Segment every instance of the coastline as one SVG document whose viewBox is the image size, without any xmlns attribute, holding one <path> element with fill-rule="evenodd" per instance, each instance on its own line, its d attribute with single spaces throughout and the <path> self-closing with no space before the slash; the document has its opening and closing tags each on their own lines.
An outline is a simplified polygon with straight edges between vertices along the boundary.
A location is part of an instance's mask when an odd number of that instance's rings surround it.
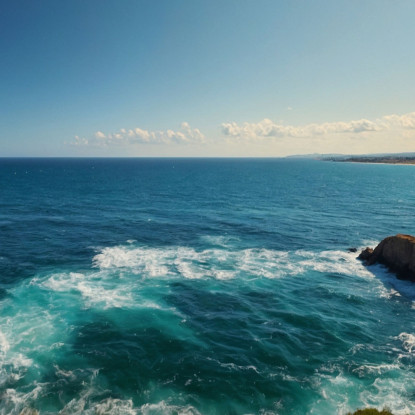
<svg viewBox="0 0 415 415">
<path fill-rule="evenodd" d="M 324 159 L 325 161 L 344 162 L 356 163 L 373 164 L 380 164 L 403 165 L 415 165 L 415 157 L 395 158 L 397 157 L 350 157 L 348 158 L 330 158 Z"/>
<path fill-rule="evenodd" d="M 380 162 L 364 161 L 346 160 L 336 160 L 339 162 L 345 162 L 361 164 L 369 164 L 388 165 L 415 165 L 415 161 L 413 162 L 408 163 L 398 162 L 386 162 L 388 161 Z"/>
</svg>

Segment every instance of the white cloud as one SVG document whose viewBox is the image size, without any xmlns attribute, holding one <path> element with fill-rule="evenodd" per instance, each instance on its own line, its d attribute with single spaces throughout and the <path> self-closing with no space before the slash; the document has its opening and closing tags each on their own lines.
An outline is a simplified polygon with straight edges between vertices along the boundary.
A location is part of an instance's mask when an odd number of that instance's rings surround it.
<svg viewBox="0 0 415 415">
<path fill-rule="evenodd" d="M 157 156 L 161 155 L 178 156 L 265 156 L 282 156 L 291 154 L 330 153 L 359 154 L 381 152 L 402 152 L 415 150 L 415 112 L 404 114 L 392 114 L 373 119 L 364 119 L 296 125 L 265 119 L 256 123 L 246 123 L 226 122 L 221 125 L 223 136 L 217 135 L 206 138 L 200 130 L 184 122 L 177 129 L 149 130 L 139 127 L 119 129 L 111 132 L 100 130 L 89 136 L 76 136 L 71 145 L 84 149 L 76 150 L 97 154 L 132 155 L 138 149 L 141 155 Z"/>
<path fill-rule="evenodd" d="M 415 129 L 415 112 L 414 112 L 402 115 L 396 115 L 394 114 L 383 117 L 384 121 L 385 121 L 385 125 L 404 128 L 407 129 Z"/>
<path fill-rule="evenodd" d="M 362 119 L 347 121 L 328 122 L 299 125 L 291 125 L 266 119 L 256 123 L 244 123 L 228 122 L 221 125 L 223 133 L 226 139 L 223 145 L 233 149 L 233 151 L 256 156 L 281 156 L 293 154 L 332 153 L 357 154 L 391 152 L 411 152 L 415 150 L 415 112 L 404 114 L 395 114 L 387 115 L 374 119 Z"/>
<path fill-rule="evenodd" d="M 355 134 L 365 132 L 374 132 L 384 130 L 388 128 L 392 129 L 393 124 L 397 124 L 398 120 L 389 121 L 385 117 L 372 121 L 366 119 L 356 120 L 345 122 L 341 121 L 337 122 L 315 123 L 300 126 L 286 125 L 274 122 L 269 119 L 265 119 L 257 123 L 250 123 L 246 122 L 240 125 L 234 122 L 222 124 L 222 131 L 225 136 L 246 140 L 258 140 L 266 138 L 283 138 L 287 137 L 302 138 L 321 136 L 343 133 L 348 133 Z M 415 129 L 415 112 L 412 117 L 400 116 L 388 116 L 391 117 L 398 117 L 401 125 L 404 126 L 414 125 Z"/>
<path fill-rule="evenodd" d="M 401 129 L 415 129 L 415 112 L 402 115 L 391 114 L 374 120 L 361 119 L 359 120 L 320 123 L 320 124 L 313 123 L 302 126 L 295 126 L 276 123 L 268 119 L 265 119 L 257 123 L 243 123 L 241 126 L 234 122 L 222 124 L 222 131 L 226 136 L 247 139 L 259 139 L 269 137 L 279 138 L 282 137 L 291 137 L 302 138 L 342 133 L 347 133 L 356 134 L 366 132 L 391 131 Z"/>
<path fill-rule="evenodd" d="M 75 146 L 83 146 L 88 145 L 88 140 L 86 138 L 82 138 L 78 136 L 75 136 L 74 139 L 74 141 L 68 144 Z"/>
<path fill-rule="evenodd" d="M 99 139 L 105 139 L 106 137 L 104 133 L 100 131 L 98 131 L 95 133 L 95 137 Z"/>
<path fill-rule="evenodd" d="M 106 134 L 101 131 L 96 131 L 93 137 L 89 140 L 84 138 L 82 139 L 76 136 L 73 145 L 98 146 L 123 145 L 127 146 L 137 144 L 163 144 L 167 145 L 174 144 L 200 144 L 205 142 L 205 136 L 199 129 L 191 127 L 188 122 L 183 122 L 179 130 L 176 131 L 171 129 L 156 131 L 150 131 L 139 128 L 139 127 L 128 129 L 123 128 L 116 132 L 113 132 Z"/>
</svg>

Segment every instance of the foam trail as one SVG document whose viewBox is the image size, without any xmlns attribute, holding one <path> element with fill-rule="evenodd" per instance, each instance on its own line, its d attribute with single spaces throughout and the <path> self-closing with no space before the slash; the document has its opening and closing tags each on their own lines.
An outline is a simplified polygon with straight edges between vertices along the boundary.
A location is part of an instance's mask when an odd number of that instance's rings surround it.
<svg viewBox="0 0 415 415">
<path fill-rule="evenodd" d="M 274 279 L 303 274 L 311 270 L 324 273 L 337 273 L 345 275 L 358 275 L 365 278 L 370 278 L 374 275 L 356 259 L 356 254 L 340 251 L 329 251 L 317 252 L 300 250 L 296 251 L 279 251 L 264 249 L 207 249 L 200 251 L 186 247 L 169 247 L 164 249 L 143 247 L 135 247 L 131 246 L 104 247 L 93 259 L 94 266 L 102 270 L 127 269 L 131 272 L 139 275 L 143 278 L 173 278 L 182 277 L 188 279 L 208 278 L 223 279 L 242 278 L 246 276 Z"/>
</svg>

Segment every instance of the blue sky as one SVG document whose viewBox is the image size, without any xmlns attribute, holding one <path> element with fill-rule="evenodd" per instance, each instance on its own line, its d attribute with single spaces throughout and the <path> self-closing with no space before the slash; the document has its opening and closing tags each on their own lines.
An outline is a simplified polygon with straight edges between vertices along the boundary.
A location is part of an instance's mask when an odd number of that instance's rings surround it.
<svg viewBox="0 0 415 415">
<path fill-rule="evenodd" d="M 21 1 L 0 2 L 1 93 L 0 98 L 0 156 L 280 156 L 310 153 L 354 153 L 415 151 L 415 1 L 358 0 L 334 1 L 197 0 L 137 1 L 76 0 L 66 1 Z"/>
</svg>

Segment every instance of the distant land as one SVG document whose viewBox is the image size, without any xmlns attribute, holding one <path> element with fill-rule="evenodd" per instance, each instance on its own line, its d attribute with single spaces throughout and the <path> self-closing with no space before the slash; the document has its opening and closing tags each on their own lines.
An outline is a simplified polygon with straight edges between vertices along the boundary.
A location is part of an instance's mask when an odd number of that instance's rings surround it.
<svg viewBox="0 0 415 415">
<path fill-rule="evenodd" d="M 305 158 L 310 159 L 310 158 L 318 160 L 340 162 L 372 163 L 400 164 L 415 164 L 415 153 L 395 153 L 393 154 L 375 154 L 355 155 L 333 154 L 313 154 L 301 155 L 289 156 L 289 158 Z"/>
<path fill-rule="evenodd" d="M 332 159 L 327 161 L 347 162 L 368 163 L 376 163 L 397 164 L 415 164 L 415 157 L 399 157 L 393 156 L 371 157 L 363 157 L 359 156 L 357 157 L 353 157 L 342 159 Z"/>
<path fill-rule="evenodd" d="M 330 156 L 322 159 L 328 161 L 345 162 L 368 163 L 374 163 L 397 164 L 415 164 L 415 153 L 404 153 L 402 154 L 389 154 L 367 155 L 360 155 L 340 157 L 338 156 Z"/>
</svg>

